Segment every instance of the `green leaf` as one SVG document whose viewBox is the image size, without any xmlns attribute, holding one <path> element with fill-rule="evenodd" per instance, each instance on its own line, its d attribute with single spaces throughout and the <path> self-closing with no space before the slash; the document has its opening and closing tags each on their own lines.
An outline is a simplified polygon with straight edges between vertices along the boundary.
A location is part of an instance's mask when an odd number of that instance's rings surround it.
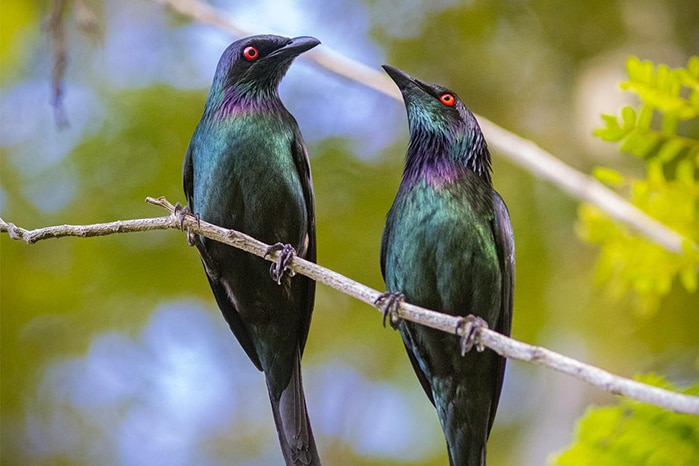
<svg viewBox="0 0 699 466">
<path fill-rule="evenodd" d="M 644 132 L 640 130 L 633 129 L 628 135 L 627 139 L 621 144 L 621 150 L 625 152 L 629 152 L 637 156 L 642 157 L 647 156 L 659 141 L 659 134 L 652 132 Z"/>
<path fill-rule="evenodd" d="M 683 141 L 676 139 L 672 139 L 662 145 L 656 156 L 656 159 L 663 163 L 667 163 L 673 160 L 679 153 L 684 147 Z"/>
<path fill-rule="evenodd" d="M 649 130 L 653 115 L 653 108 L 648 105 L 643 105 L 640 110 L 636 124 L 636 128 L 644 130 Z"/>
<path fill-rule="evenodd" d="M 696 166 L 699 167 L 699 144 L 698 144 L 693 147 L 691 147 L 687 157 L 689 160 L 693 160 Z"/>
<path fill-rule="evenodd" d="M 629 400 L 623 399 L 615 406 L 590 408 L 578 423 L 573 444 L 551 459 L 551 464 L 558 466 L 656 465 L 691 466 L 699 464 L 699 416 L 675 413 L 658 407 Z M 651 375 L 640 379 L 644 382 L 675 391 L 679 391 L 660 377 Z M 696 386 L 683 392 L 693 395 L 698 391 Z"/>
<path fill-rule="evenodd" d="M 699 56 L 693 56 L 689 58 L 686 69 L 687 68 L 688 73 L 699 81 Z"/>
<path fill-rule="evenodd" d="M 696 293 L 698 286 L 698 282 L 699 272 L 694 264 L 690 264 L 690 265 L 681 269 L 679 274 L 680 281 L 686 290 L 691 293 Z"/>
<path fill-rule="evenodd" d="M 676 168 L 675 173 L 677 181 L 687 186 L 694 186 L 695 182 L 695 171 L 694 164 L 691 159 L 685 159 L 678 162 Z"/>
<path fill-rule="evenodd" d="M 593 131 L 593 134 L 603 140 L 611 142 L 616 142 L 620 140 L 628 133 L 627 129 L 621 127 L 615 115 L 603 114 L 602 117 L 605 127 L 597 128 Z"/>
<path fill-rule="evenodd" d="M 677 127 L 679 120 L 679 115 L 672 113 L 667 113 L 663 121 L 661 130 L 662 134 L 666 136 L 671 137 L 677 134 Z"/>
<path fill-rule="evenodd" d="M 669 90 L 672 78 L 670 68 L 665 65 L 658 65 L 656 69 L 655 82 L 655 88 L 662 90 Z"/>
<path fill-rule="evenodd" d="M 610 168 L 604 167 L 595 167 L 593 170 L 593 176 L 601 182 L 611 186 L 622 186 L 625 182 L 624 176 L 617 171 Z"/>
<path fill-rule="evenodd" d="M 627 106 L 622 109 L 621 114 L 623 122 L 623 127 L 627 129 L 636 127 L 636 112 L 631 106 Z"/>
</svg>

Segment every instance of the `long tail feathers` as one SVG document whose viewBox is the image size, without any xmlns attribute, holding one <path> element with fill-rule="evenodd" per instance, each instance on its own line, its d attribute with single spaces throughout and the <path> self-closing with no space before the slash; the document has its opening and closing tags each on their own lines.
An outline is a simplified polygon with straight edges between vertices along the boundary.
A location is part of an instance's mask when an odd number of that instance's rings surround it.
<svg viewBox="0 0 699 466">
<path fill-rule="evenodd" d="M 288 386 L 282 392 L 278 400 L 270 390 L 271 405 L 283 456 L 287 466 L 320 466 L 321 463 L 313 435 L 308 413 L 302 384 L 300 360 L 300 353 L 296 360 Z"/>
</svg>

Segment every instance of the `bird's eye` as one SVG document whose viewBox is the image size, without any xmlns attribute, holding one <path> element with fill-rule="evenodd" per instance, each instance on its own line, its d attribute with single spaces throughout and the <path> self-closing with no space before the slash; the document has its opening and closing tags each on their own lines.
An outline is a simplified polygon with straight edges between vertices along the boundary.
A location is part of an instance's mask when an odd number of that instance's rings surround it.
<svg viewBox="0 0 699 466">
<path fill-rule="evenodd" d="M 445 93 L 441 95 L 439 99 L 441 103 L 445 105 L 450 107 L 454 105 L 456 101 L 455 97 L 451 94 L 449 93 Z"/>
<path fill-rule="evenodd" d="M 252 46 L 249 46 L 244 49 L 243 54 L 243 55 L 247 60 L 252 61 L 256 60 L 259 56 L 259 52 L 258 52 L 257 48 L 256 48 Z"/>
</svg>

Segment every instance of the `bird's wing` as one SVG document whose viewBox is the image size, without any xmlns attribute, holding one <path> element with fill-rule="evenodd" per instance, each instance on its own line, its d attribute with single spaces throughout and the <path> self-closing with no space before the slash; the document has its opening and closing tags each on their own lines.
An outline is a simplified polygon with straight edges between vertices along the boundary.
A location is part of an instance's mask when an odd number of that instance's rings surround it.
<svg viewBox="0 0 699 466">
<path fill-rule="evenodd" d="M 493 189 L 493 202 L 494 216 L 492 226 L 502 277 L 502 300 L 500 317 L 495 327 L 495 331 L 510 336 L 512 316 L 515 273 L 515 251 L 513 231 L 508 210 L 500 195 Z M 491 409 L 489 425 L 489 431 L 492 426 L 497 408 L 497 404 L 500 397 L 504 375 L 505 363 L 505 358 L 499 358 L 500 362 L 497 382 L 494 386 L 494 403 Z"/>
<path fill-rule="evenodd" d="M 412 329 L 414 324 L 404 321 L 400 321 L 402 339 L 411 364 L 416 375 L 424 391 L 432 404 L 435 405 L 432 389 L 429 381 L 419 364 L 418 360 L 414 354 L 413 349 L 418 347 L 413 340 Z M 382 238 L 380 254 L 380 262 L 382 275 L 386 282 L 386 259 L 389 239 L 392 231 L 392 217 L 388 215 Z"/>
<path fill-rule="evenodd" d="M 385 225 L 381 243 L 380 248 L 380 266 L 384 283 L 386 280 L 386 261 L 388 237 L 389 233 L 389 220 L 388 217 Z"/>
<path fill-rule="evenodd" d="M 217 278 L 218 274 L 206 248 L 206 242 L 196 235 L 195 244 L 200 253 L 203 265 L 210 285 L 218 305 L 227 321 L 229 326 L 254 365 L 260 370 L 262 370 L 262 366 L 254 345 L 246 327 L 233 303 L 224 287 Z M 193 152 L 193 145 L 190 143 L 186 153 L 183 168 L 183 185 L 186 198 L 189 206 L 193 214 L 198 214 L 194 212 L 193 185 L 194 175 Z"/>
<path fill-rule="evenodd" d="M 316 262 L 316 230 L 314 196 L 309 157 L 299 129 L 296 128 L 294 140 L 291 148 L 292 154 L 300 180 L 304 197 L 306 207 L 308 224 L 306 233 L 308 242 L 305 253 L 302 257 L 307 260 L 312 262 Z M 302 333 L 299 337 L 300 348 L 302 354 L 307 339 L 315 297 L 315 281 L 305 277 L 297 277 L 296 280 L 304 280 L 306 284 L 303 296 L 303 301 L 300 308 L 304 314 L 304 321 L 300 328 Z"/>
<path fill-rule="evenodd" d="M 431 384 L 428 378 L 421 368 L 417 358 L 415 355 L 415 348 L 419 348 L 414 341 L 411 331 L 414 326 L 419 325 L 403 321 L 399 324 L 403 327 L 401 333 L 404 345 L 410 361 L 416 375 L 423 389 L 431 403 L 436 407 Z"/>
<path fill-rule="evenodd" d="M 508 210 L 504 202 L 498 193 L 493 190 L 493 204 L 494 210 L 493 229 L 502 275 L 502 286 L 503 290 L 502 297 L 502 308 L 501 317 L 497 326 L 497 331 L 506 335 L 510 335 L 512 315 L 515 272 L 515 248 L 513 231 Z"/>
<path fill-rule="evenodd" d="M 221 282 L 213 278 L 208 266 L 204 259 L 206 253 L 202 242 L 197 241 L 196 245 L 200 251 L 204 251 L 202 255 L 202 259 L 208 280 L 216 300 L 217 304 L 222 312 L 231 330 L 250 359 L 252 363 L 256 366 L 258 370 L 262 371 L 262 366 L 254 344 L 244 323 L 239 313 Z"/>
<path fill-rule="evenodd" d="M 193 167 L 192 146 L 191 142 L 187 149 L 183 166 L 183 186 L 188 205 L 193 208 L 192 202 L 193 194 Z"/>
</svg>

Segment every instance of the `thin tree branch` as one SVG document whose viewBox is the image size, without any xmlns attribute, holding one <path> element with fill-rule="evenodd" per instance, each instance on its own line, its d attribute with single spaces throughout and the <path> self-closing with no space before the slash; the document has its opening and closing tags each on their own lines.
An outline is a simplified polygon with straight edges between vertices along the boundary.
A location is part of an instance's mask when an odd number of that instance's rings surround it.
<svg viewBox="0 0 699 466">
<path fill-rule="evenodd" d="M 45 239 L 68 237 L 68 236 L 85 238 L 112 235 L 112 234 L 138 232 L 153 230 L 161 230 L 173 228 L 171 215 L 165 217 L 127 220 L 120 220 L 112 222 L 86 225 L 60 225 L 28 230 L 6 222 L 0 218 L 0 232 L 7 232 L 10 238 L 23 241 L 32 244 Z"/>
<path fill-rule="evenodd" d="M 488 347 L 505 357 L 536 363 L 575 377 L 604 390 L 678 412 L 699 415 L 699 397 L 675 393 L 618 376 L 544 348 L 523 343 L 486 328 L 476 327 L 474 337 L 475 347 Z M 146 202 L 168 209 L 170 216 L 145 219 L 123 220 L 107 223 L 74 226 L 70 225 L 53 226 L 31 230 L 24 229 L 0 219 L 0 232 L 7 232 L 12 239 L 33 243 L 42 240 L 69 236 L 90 237 L 142 231 L 186 228 L 190 232 L 233 246 L 265 259 L 268 245 L 238 231 L 224 229 L 197 219 L 189 214 L 184 214 L 163 197 L 155 199 L 148 197 Z M 333 271 L 295 256 L 289 265 L 292 270 L 373 306 L 382 293 Z M 463 337 L 466 330 L 462 318 L 441 313 L 403 302 L 397 310 L 398 317 L 449 333 Z M 278 260 L 275 252 L 266 258 L 271 261 Z"/>
<path fill-rule="evenodd" d="M 690 239 L 681 235 L 661 222 L 651 217 L 621 196 L 592 177 L 582 173 L 533 143 L 499 126 L 482 116 L 476 115 L 490 146 L 514 163 L 535 175 L 552 183 L 576 198 L 593 204 L 604 211 L 613 218 L 627 225 L 669 251 L 678 254 L 684 253 L 683 245 L 687 245 L 699 251 L 699 245 Z M 322 46 L 304 54 L 301 59 L 307 59 L 324 69 L 344 78 L 354 81 L 399 100 L 402 98 L 395 85 L 381 72 L 349 58 L 327 46 Z M 176 11 L 200 22 L 210 24 L 226 31 L 237 37 L 251 35 L 256 33 L 237 23 L 221 11 L 200 0 L 153 0 L 159 3 L 170 5 Z"/>
<path fill-rule="evenodd" d="M 53 94 L 52 102 L 56 124 L 59 129 L 65 129 L 69 126 L 68 121 L 63 104 L 64 91 L 63 82 L 67 65 L 67 53 L 64 17 L 66 6 L 65 0 L 54 0 L 51 13 L 45 27 L 51 38 L 51 43 L 53 50 L 53 66 L 51 74 L 51 83 Z"/>
</svg>

